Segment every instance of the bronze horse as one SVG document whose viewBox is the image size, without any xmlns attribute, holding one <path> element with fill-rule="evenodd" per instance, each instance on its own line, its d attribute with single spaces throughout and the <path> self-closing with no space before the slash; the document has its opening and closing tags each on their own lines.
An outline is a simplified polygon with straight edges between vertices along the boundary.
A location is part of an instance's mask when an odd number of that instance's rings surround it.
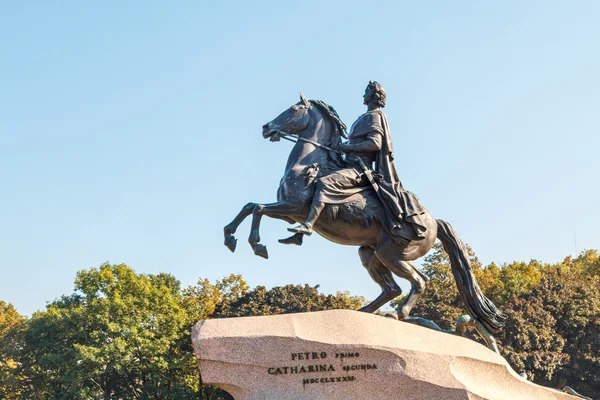
<svg viewBox="0 0 600 400">
<path fill-rule="evenodd" d="M 381 203 L 373 190 L 367 190 L 348 203 L 337 205 L 328 205 L 314 227 L 315 231 L 328 240 L 343 245 L 359 246 L 358 252 L 362 263 L 372 278 L 382 288 L 382 293 L 373 301 L 360 310 L 372 313 L 402 293 L 394 279 L 392 273 L 409 281 L 411 285 L 410 293 L 400 308 L 398 319 L 407 319 L 420 294 L 424 291 L 428 279 L 410 262 L 425 255 L 431 248 L 437 238 L 441 241 L 451 260 L 452 272 L 462 299 L 476 323 L 493 333 L 499 332 L 507 319 L 481 291 L 471 270 L 465 245 L 447 222 L 434 219 L 426 209 L 422 218 L 426 227 L 426 234 L 423 239 L 401 244 L 391 238 L 381 222 L 384 217 Z M 304 221 L 307 217 L 315 189 L 313 184 L 316 174 L 325 175 L 342 167 L 344 163 L 339 150 L 345 127 L 335 110 L 324 102 L 313 100 L 308 101 L 301 94 L 301 101 L 284 111 L 277 117 L 263 126 L 263 137 L 272 141 L 295 136 L 297 141 L 290 153 L 278 191 L 277 202 L 267 204 L 247 203 L 232 222 L 224 228 L 225 244 L 233 253 L 237 240 L 233 235 L 237 228 L 246 217 L 253 214 L 250 236 L 248 240 L 256 255 L 268 258 L 267 248 L 260 243 L 259 226 L 263 215 L 293 223 Z M 285 241 L 301 244 L 302 236 L 298 234 Z"/>
</svg>

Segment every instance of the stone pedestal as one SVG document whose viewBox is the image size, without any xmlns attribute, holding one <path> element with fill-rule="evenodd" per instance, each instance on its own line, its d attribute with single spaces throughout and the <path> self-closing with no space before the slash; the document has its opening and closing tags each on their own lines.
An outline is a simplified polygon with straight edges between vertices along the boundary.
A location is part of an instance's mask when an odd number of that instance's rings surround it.
<svg viewBox="0 0 600 400">
<path fill-rule="evenodd" d="M 207 320 L 198 322 L 193 330 L 192 338 L 203 381 L 223 388 L 237 400 L 339 400 L 436 399 L 452 400 L 483 399 L 498 400 L 553 399 L 576 400 L 573 396 L 528 382 L 516 374 L 502 357 L 474 341 L 387 318 L 354 311 L 334 310 L 328 311 L 273 316 Z"/>
</svg>

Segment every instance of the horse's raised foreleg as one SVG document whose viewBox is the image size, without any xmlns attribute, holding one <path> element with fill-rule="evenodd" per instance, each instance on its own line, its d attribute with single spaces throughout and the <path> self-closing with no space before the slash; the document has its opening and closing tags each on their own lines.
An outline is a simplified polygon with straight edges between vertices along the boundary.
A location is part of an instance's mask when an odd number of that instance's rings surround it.
<svg viewBox="0 0 600 400">
<path fill-rule="evenodd" d="M 234 252 L 236 248 L 237 240 L 233 234 L 235 233 L 237 229 L 244 219 L 252 213 L 257 204 L 250 202 L 245 205 L 238 214 L 233 220 L 233 221 L 224 227 L 224 243 L 230 250 L 230 251 Z"/>
<path fill-rule="evenodd" d="M 363 246 L 358 249 L 359 256 L 363 265 L 367 270 L 372 279 L 381 287 L 382 292 L 374 301 L 360 309 L 360 311 L 372 313 L 376 311 L 387 302 L 392 300 L 397 296 L 401 295 L 402 291 L 395 281 L 390 270 L 384 266 L 375 254 L 375 250 L 370 247 Z"/>
<path fill-rule="evenodd" d="M 259 243 L 260 241 L 260 232 L 259 234 L 260 223 L 263 215 L 265 215 L 280 219 L 289 220 L 288 216 L 298 214 L 301 210 L 302 206 L 297 203 L 288 200 L 267 204 L 257 204 L 252 211 L 253 215 L 251 229 L 248 241 L 256 255 L 264 258 L 268 258 L 268 254 L 266 246 Z"/>
<path fill-rule="evenodd" d="M 426 282 L 411 262 L 405 261 L 398 257 L 399 252 L 396 245 L 388 240 L 378 246 L 375 251 L 377 258 L 391 271 L 398 276 L 408 280 L 411 284 L 411 289 L 409 294 L 400 308 L 398 315 L 398 319 L 402 320 L 408 318 L 411 310 L 415 304 L 418 298 L 425 288 Z"/>
</svg>

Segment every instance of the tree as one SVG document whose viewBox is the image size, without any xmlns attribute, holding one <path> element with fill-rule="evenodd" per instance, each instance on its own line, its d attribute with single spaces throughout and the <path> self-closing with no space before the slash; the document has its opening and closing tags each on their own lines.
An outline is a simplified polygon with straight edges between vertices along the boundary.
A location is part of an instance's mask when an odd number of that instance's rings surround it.
<svg viewBox="0 0 600 400">
<path fill-rule="evenodd" d="M 0 399 L 4 399 L 9 400 L 22 398 L 22 392 L 25 378 L 19 370 L 19 366 L 18 361 L 15 356 L 16 351 L 21 345 L 20 341 L 22 332 L 26 319 L 17 312 L 12 304 L 0 300 Z"/>
<path fill-rule="evenodd" d="M 179 295 L 180 283 L 168 274 L 151 275 L 137 274 L 127 265 L 105 265 L 78 273 L 75 282 L 75 293 L 52 302 L 45 311 L 34 314 L 29 324 L 22 356 L 31 382 L 31 398 L 94 399 L 140 398 L 151 399 L 176 399 L 195 398 L 199 386 L 197 370 L 189 345 L 181 346 L 183 338 L 189 343 L 189 321 Z"/>
<path fill-rule="evenodd" d="M 515 262 L 498 267 L 495 262 L 483 268 L 473 253 L 469 248 L 472 269 L 482 290 L 508 317 L 505 328 L 498 335 L 497 339 L 501 353 L 518 372 L 526 372 L 533 381 L 539 384 L 561 388 L 568 384 L 586 396 L 600 393 L 600 258 L 597 251 L 586 251 L 573 260 L 570 256 L 562 263 L 551 265 L 532 260 L 528 262 Z M 457 318 L 465 312 L 457 292 L 449 261 L 441 246 L 436 244 L 432 253 L 425 258 L 423 272 L 431 279 L 411 314 L 432 320 L 447 329 L 452 329 Z M 401 303 L 401 299 L 393 303 L 396 307 Z"/>
<path fill-rule="evenodd" d="M 170 274 L 138 274 L 126 265 L 103 264 L 98 268 L 81 271 L 76 275 L 74 292 L 50 303 L 45 311 L 36 313 L 29 319 L 20 316 L 12 305 L 0 301 L 0 398 L 7 399 L 178 399 L 230 400 L 226 393 L 216 388 L 202 385 L 190 340 L 191 327 L 200 319 L 266 315 L 338 309 L 359 309 L 366 301 L 345 291 L 330 296 L 319 293 L 319 285 L 287 285 L 268 289 L 262 285 L 251 289 L 241 275 L 231 274 L 213 283 L 201 278 L 196 285 L 182 288 L 180 282 Z M 469 248 L 471 267 L 484 293 L 509 315 L 505 328 L 497 337 L 500 352 L 518 372 L 526 372 L 534 382 L 559 388 L 568 385 L 589 397 L 600 392 L 600 255 L 594 250 L 582 252 L 577 258 L 567 257 L 561 264 L 543 264 L 535 260 L 483 267 Z M 453 328 L 455 320 L 466 312 L 458 294 L 448 257 L 437 243 L 432 253 L 425 258 L 423 272 L 431 279 L 413 311 L 413 315 L 425 317 L 447 328 Z"/>
<path fill-rule="evenodd" d="M 556 319 L 545 307 L 544 301 L 540 297 L 540 291 L 537 289 L 521 298 L 512 298 L 505 308 L 508 318 L 505 328 L 498 336 L 501 346 L 502 354 L 516 371 L 527 373 L 529 379 L 541 384 L 548 384 L 552 379 L 558 367 L 565 364 L 568 360 L 568 356 L 563 352 L 566 340 L 555 331 Z M 550 283 L 543 282 L 542 286 Z"/>
<path fill-rule="evenodd" d="M 547 269 L 539 283 L 529 292 L 519 297 L 514 297 L 507 303 L 510 317 L 506 328 L 499 337 L 503 345 L 506 358 L 516 369 L 525 371 L 538 383 L 559 388 L 568 385 L 585 395 L 591 396 L 600 393 L 600 278 L 596 274 L 596 258 L 587 254 L 583 254 L 575 260 L 568 259 Z"/>
<path fill-rule="evenodd" d="M 217 312 L 219 314 L 226 313 L 232 303 L 236 301 L 241 297 L 247 294 L 249 287 L 241 275 L 230 274 L 221 280 L 217 280 L 213 286 L 208 279 L 200 279 L 196 286 L 191 286 L 185 289 L 183 293 L 184 300 L 187 305 L 187 309 L 192 311 L 196 321 L 209 318 Z"/>
<path fill-rule="evenodd" d="M 259 286 L 251 291 L 242 276 L 232 274 L 213 283 L 201 278 L 196 285 L 182 289 L 179 281 L 169 274 L 138 274 L 126 265 L 103 264 L 98 268 L 80 271 L 76 276 L 74 293 L 51 302 L 45 311 L 35 313 L 30 320 L 20 325 L 19 346 L 3 346 L 15 349 L 15 361 L 5 375 L 3 382 L 14 382 L 14 388 L 21 387 L 12 398 L 53 399 L 185 399 L 189 398 L 228 399 L 227 394 L 217 389 L 201 385 L 196 361 L 192 349 L 190 337 L 191 328 L 199 319 L 243 315 L 260 315 L 337 308 L 359 308 L 365 300 L 345 293 L 326 295 L 318 293 L 318 287 L 289 285 L 268 290 Z M 2 304 L 0 321 L 24 320 L 10 307 Z M 8 323 L 0 324 L 0 333 L 8 332 Z"/>
<path fill-rule="evenodd" d="M 347 292 L 339 292 L 335 295 L 325 295 L 318 292 L 319 285 L 314 286 L 306 285 L 289 285 L 273 288 L 268 290 L 263 286 L 258 286 L 231 302 L 219 304 L 213 316 L 221 318 L 226 317 L 269 315 L 338 309 L 358 309 L 365 303 L 364 298 L 352 296 Z"/>
<path fill-rule="evenodd" d="M 188 323 L 189 329 L 185 335 L 178 340 L 182 351 L 183 352 L 187 351 L 191 356 L 193 353 L 189 334 L 193 325 L 200 320 L 208 319 L 215 316 L 216 309 L 223 310 L 228 310 L 230 304 L 238 299 L 247 293 L 249 289 L 247 284 L 241 275 L 231 274 L 221 280 L 217 280 L 214 285 L 207 279 L 203 278 L 199 279 L 196 285 L 185 288 L 182 293 L 182 303 L 188 315 Z M 232 400 L 231 396 L 222 390 L 213 386 L 201 384 L 198 390 L 198 396 L 204 400 Z"/>
</svg>

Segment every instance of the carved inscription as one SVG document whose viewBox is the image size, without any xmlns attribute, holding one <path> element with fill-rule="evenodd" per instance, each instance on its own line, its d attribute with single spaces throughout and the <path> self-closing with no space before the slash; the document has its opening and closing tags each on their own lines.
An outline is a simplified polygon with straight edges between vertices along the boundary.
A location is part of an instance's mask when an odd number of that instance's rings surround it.
<svg viewBox="0 0 600 400">
<path fill-rule="evenodd" d="M 268 374 L 273 375 L 319 374 L 317 376 L 301 377 L 303 385 L 312 384 L 330 384 L 347 382 L 351 382 L 357 380 L 355 375 L 349 374 L 356 371 L 369 371 L 378 369 L 375 363 L 365 363 L 355 362 L 348 365 L 348 361 L 359 361 L 360 356 L 360 352 L 338 352 L 330 355 L 326 352 L 322 351 L 311 351 L 309 352 L 298 352 L 290 354 L 290 361 L 294 362 L 294 365 L 290 365 L 271 367 L 267 369 Z M 347 375 L 335 376 L 330 376 L 332 372 L 339 372 L 344 371 Z M 309 363 L 300 363 L 303 361 L 309 361 Z M 329 376 L 322 376 L 325 374 Z"/>
<path fill-rule="evenodd" d="M 296 366 L 272 367 L 268 369 L 268 373 L 273 375 L 286 374 L 310 373 L 321 372 L 326 372 L 335 371 L 333 365 L 322 364 L 320 365 Z"/>
</svg>

